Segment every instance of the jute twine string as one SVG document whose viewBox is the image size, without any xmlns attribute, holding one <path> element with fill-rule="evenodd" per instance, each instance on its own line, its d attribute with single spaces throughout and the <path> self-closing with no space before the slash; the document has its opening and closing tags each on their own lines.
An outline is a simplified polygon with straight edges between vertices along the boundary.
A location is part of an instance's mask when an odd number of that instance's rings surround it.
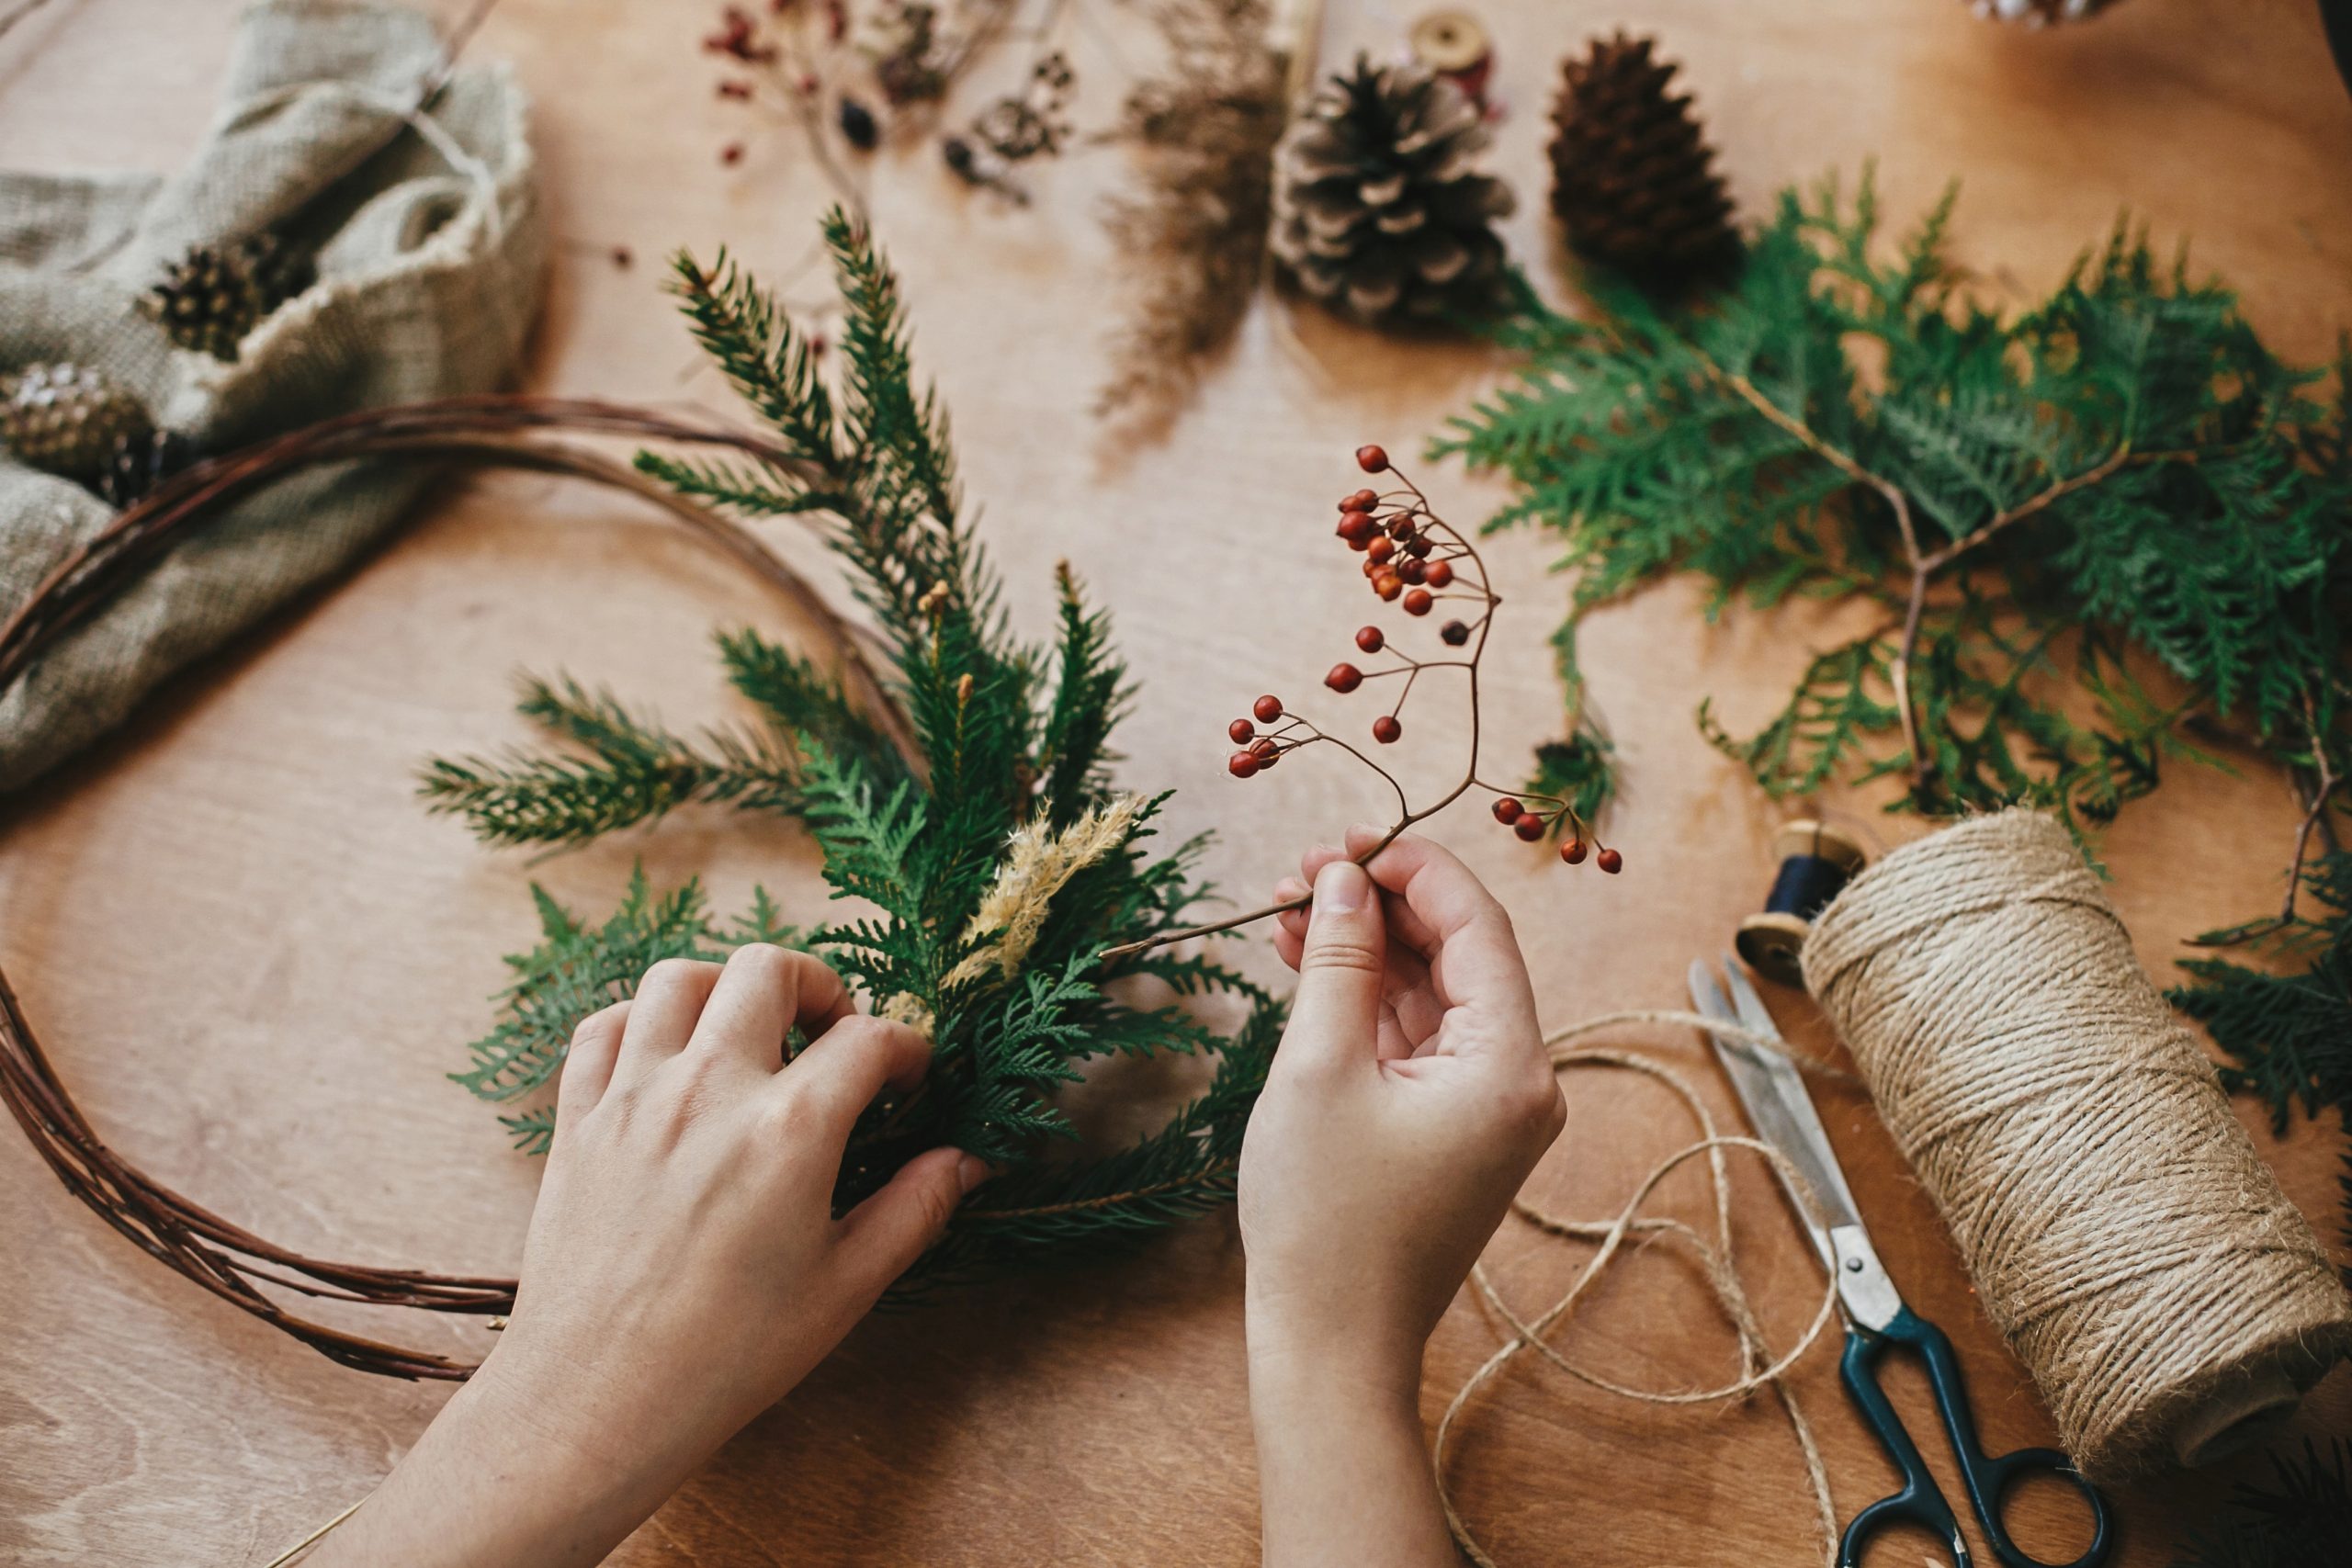
<svg viewBox="0 0 2352 1568">
<path fill-rule="evenodd" d="M 1544 1233 L 1600 1245 L 1565 1292 L 1531 1320 L 1513 1308 L 1497 1289 L 1483 1261 L 1474 1267 L 1470 1282 L 1512 1336 L 1459 1387 L 1439 1422 L 1430 1457 L 1447 1524 L 1462 1551 L 1479 1568 L 1499 1568 L 1477 1540 L 1457 1507 L 1446 1475 L 1447 1452 L 1455 1425 L 1474 1397 L 1521 1354 L 1531 1351 L 1570 1378 L 1613 1395 L 1646 1404 L 1679 1405 L 1741 1400 L 1760 1390 L 1770 1390 L 1789 1421 L 1814 1498 L 1823 1561 L 1836 1564 L 1838 1529 L 1825 1462 L 1786 1375 L 1828 1330 L 1838 1306 L 1834 1281 L 1826 1280 L 1820 1305 L 1804 1333 L 1785 1350 L 1774 1357 L 1758 1324 L 1734 1256 L 1727 1151 L 1745 1151 L 1763 1158 L 1802 1193 L 1804 1180 L 1777 1150 L 1755 1139 L 1720 1134 L 1702 1099 L 1679 1071 L 1654 1055 L 1570 1043 L 1591 1035 L 1635 1027 L 1679 1027 L 1732 1036 L 1761 1049 L 1783 1052 L 1809 1070 L 1842 1077 L 1847 1075 L 1785 1050 L 1783 1043 L 1691 1013 L 1663 1010 L 1614 1011 L 1553 1032 L 1545 1040 L 1555 1072 L 1597 1068 L 1636 1073 L 1664 1086 L 1683 1105 L 1700 1136 L 1653 1165 L 1612 1218 L 1582 1221 L 1553 1215 L 1521 1196 L 1511 1212 Z M 1738 1337 L 1739 1375 L 1713 1388 L 1647 1390 L 1627 1384 L 1571 1360 L 1549 1338 L 1633 1239 L 1679 1242 L 1696 1258 L 1717 1309 Z M 1702 1155 L 1707 1163 L 1713 1214 L 1710 1236 L 1684 1221 L 1641 1213 L 1666 1177 Z"/>
<path fill-rule="evenodd" d="M 2132 1472 L 2165 1458 L 2199 1464 L 2258 1439 L 2290 1415 L 2301 1392 L 2352 1347 L 2352 1306 L 2320 1243 L 2233 1116 L 2215 1070 L 2141 970 L 2122 923 L 2064 829 L 2043 816 L 2016 810 L 1963 823 L 1896 851 L 1856 880 L 1820 917 L 1803 952 L 1805 979 L 1851 1053 L 1889 1130 L 1945 1218 L 1986 1312 L 2034 1380 L 2077 1467 L 2093 1477 Z"/>
</svg>

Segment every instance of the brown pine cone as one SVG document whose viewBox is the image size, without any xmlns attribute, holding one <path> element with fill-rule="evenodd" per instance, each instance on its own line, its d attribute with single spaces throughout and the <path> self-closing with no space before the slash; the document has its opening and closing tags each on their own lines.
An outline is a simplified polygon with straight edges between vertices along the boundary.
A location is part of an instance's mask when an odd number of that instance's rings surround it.
<svg viewBox="0 0 2352 1568">
<path fill-rule="evenodd" d="M 140 299 L 142 311 L 159 323 L 177 345 L 231 363 L 238 359 L 242 340 L 280 304 L 307 288 L 314 275 L 308 259 L 289 250 L 277 237 L 266 231 L 225 245 L 197 245 L 166 269 L 165 277 Z"/>
<path fill-rule="evenodd" d="M 1271 252 L 1306 293 L 1339 311 L 1367 321 L 1471 317 L 1494 309 L 1507 294 L 1504 250 L 1492 224 L 1513 209 L 1509 187 L 1475 166 L 1489 138 L 1481 113 L 1453 85 L 1417 66 L 1375 66 L 1360 55 L 1352 72 L 1331 76 L 1285 134 L 1275 154 Z"/>
<path fill-rule="evenodd" d="M 119 443 L 146 441 L 153 432 L 151 418 L 138 400 L 95 370 L 70 363 L 35 365 L 0 381 L 0 443 L 12 457 L 29 467 L 89 484 L 106 475 Z"/>
<path fill-rule="evenodd" d="M 1638 284 L 1670 291 L 1724 274 L 1741 254 L 1730 202 L 1687 95 L 1669 94 L 1667 87 L 1677 67 L 1654 59 L 1655 39 L 1619 35 L 1593 40 L 1585 58 L 1568 60 L 1554 117 L 1556 133 L 1549 150 L 1555 171 L 1553 203 L 1572 247 L 1589 259 L 1622 271 Z"/>
</svg>

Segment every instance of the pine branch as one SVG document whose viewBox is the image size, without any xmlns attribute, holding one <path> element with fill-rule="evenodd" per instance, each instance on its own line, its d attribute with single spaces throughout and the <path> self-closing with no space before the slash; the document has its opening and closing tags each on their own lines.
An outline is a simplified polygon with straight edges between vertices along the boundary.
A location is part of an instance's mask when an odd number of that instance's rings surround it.
<svg viewBox="0 0 2352 1568">
<path fill-rule="evenodd" d="M 639 875 L 613 916 L 592 927 L 539 896 L 544 932 L 460 1080 L 483 1098 L 514 1101 L 548 1082 L 580 1018 L 627 994 L 650 964 L 667 955 L 715 960 L 746 941 L 805 943 L 845 974 L 874 1010 L 924 1030 L 935 1045 L 922 1086 L 870 1107 L 853 1131 L 832 1197 L 843 1211 L 883 1185 L 905 1160 L 946 1142 L 978 1153 L 1006 1173 L 987 1188 L 988 1217 L 961 1222 L 901 1291 L 978 1275 L 1055 1249 L 1136 1235 L 1228 1201 L 1242 1129 L 1279 1030 L 1280 1010 L 1262 990 L 1209 958 L 1118 951 L 1125 938 L 1165 936 L 1211 893 L 1198 879 L 1199 840 L 1158 855 L 1146 850 L 1161 800 L 1113 795 L 1111 736 L 1130 698 L 1105 615 L 1088 608 L 1065 569 L 1054 642 L 1035 647 L 1013 637 L 976 542 L 959 518 L 946 423 L 928 394 L 917 392 L 898 283 L 864 232 L 836 212 L 826 226 L 848 312 L 831 387 L 803 334 L 723 255 L 712 269 L 680 257 L 677 288 L 696 338 L 776 435 L 775 461 L 713 462 L 644 453 L 638 468 L 685 492 L 745 513 L 817 515 L 880 625 L 895 667 L 881 703 L 854 704 L 824 669 L 747 629 L 721 634 L 718 650 L 730 682 L 759 710 L 759 725 L 684 738 L 573 682 L 532 684 L 524 709 L 552 733 L 553 750 L 433 763 L 424 784 L 428 800 L 494 842 L 578 842 L 702 801 L 777 811 L 809 828 L 835 897 L 864 901 L 867 911 L 800 937 L 763 892 L 735 921 L 715 922 L 695 884 L 657 899 Z M 1216 1055 L 1212 1086 L 1151 1139 L 1105 1156 L 1080 1149 L 1059 1100 L 1084 1059 L 1111 1053 Z M 1108 988 L 1145 976 L 1187 998 L 1233 993 L 1253 1010 L 1239 1038 L 1226 1041 L 1180 1006 L 1151 1007 Z M 551 1114 L 537 1106 L 501 1118 L 521 1148 L 543 1153 L 555 1135 Z"/>
<path fill-rule="evenodd" d="M 2173 1004 L 2201 1022 L 2234 1064 L 2223 1072 L 2230 1088 L 2252 1092 L 2268 1107 L 2275 1126 L 2283 1132 L 2293 1108 L 2315 1117 L 2330 1111 L 2352 1123 L 2352 851 L 2332 850 L 2317 860 L 2308 874 L 2312 902 L 2325 911 L 2319 918 L 2296 919 L 2252 945 L 2275 962 L 2300 963 L 2303 967 L 2284 973 L 2219 958 L 2185 959 L 2180 965 L 2196 982 L 2171 991 Z"/>
<path fill-rule="evenodd" d="M 1108 615 L 1085 609 L 1077 582 L 1065 561 L 1056 571 L 1060 597 L 1060 627 L 1054 694 L 1038 740 L 1047 814 L 1057 826 L 1066 825 L 1107 792 L 1107 764 L 1116 760 L 1105 746 L 1110 730 L 1126 713 L 1133 694 L 1125 682 L 1125 669 L 1110 649 Z"/>
<path fill-rule="evenodd" d="M 527 681 L 518 709 L 577 747 L 576 750 L 433 760 L 418 784 L 430 811 L 463 816 L 478 837 L 500 844 L 576 843 L 661 817 L 688 802 L 716 802 L 751 809 L 790 812 L 797 808 L 797 761 L 761 737 L 712 732 L 700 748 L 625 710 L 610 694 L 591 692 L 567 678 L 559 685 Z"/>
<path fill-rule="evenodd" d="M 1671 308 L 1603 281 L 1597 320 L 1555 313 L 1526 288 L 1499 339 L 1527 355 L 1519 378 L 1459 418 L 1437 449 L 1511 476 L 1521 491 L 1493 525 L 1540 525 L 1557 537 L 1577 584 L 1559 647 L 1573 714 L 1582 707 L 1573 640 L 1584 616 L 1667 576 L 1693 572 L 1712 586 L 1714 609 L 1804 596 L 1890 605 L 1898 617 L 1889 631 L 1817 654 L 1781 714 L 1751 739 L 1708 733 L 1776 794 L 1905 772 L 1909 808 L 1943 816 L 2025 801 L 2054 807 L 2088 833 L 2155 785 L 2160 757 L 2200 755 L 2190 727 L 2228 727 L 2331 795 L 2352 763 L 2336 702 L 2348 682 L 2337 609 L 2352 588 L 2352 466 L 2346 463 L 2342 400 L 2314 396 L 2318 373 L 2283 364 L 2259 341 L 2225 286 L 2158 265 L 2143 235 L 2123 224 L 2043 301 L 2012 319 L 1973 304 L 1947 252 L 1950 196 L 1889 258 L 1880 256 L 1876 197 L 1868 177 L 1849 201 L 1833 183 L 1785 194 L 1751 242 L 1740 277 L 1714 299 Z M 2156 668 L 2188 688 L 2192 700 L 2158 705 L 2133 695 Z M 2098 717 L 2078 719 L 2060 645 L 2081 648 L 2071 675 L 2096 701 Z"/>
<path fill-rule="evenodd" d="M 797 944 L 798 934 L 775 921 L 773 906 L 762 891 L 755 900 L 756 931 L 739 929 L 732 942 L 715 931 L 700 886 L 695 881 L 656 898 L 639 866 L 633 872 L 623 904 L 600 926 L 587 926 L 535 885 L 532 891 L 543 931 L 539 947 L 506 960 L 517 978 L 500 997 L 503 1015 L 492 1032 L 469 1046 L 472 1066 L 451 1078 L 482 1099 L 511 1102 L 542 1087 L 560 1067 L 578 1022 L 588 1015 L 632 995 L 647 968 L 671 957 L 716 961 L 747 939 Z M 528 1152 L 544 1152 L 553 1123 L 535 1114 L 503 1120 Z"/>
<path fill-rule="evenodd" d="M 2172 1568 L 2312 1568 L 2340 1560 L 2345 1542 L 2352 1540 L 2352 1441 L 2335 1437 L 2324 1445 L 2306 1436 L 2299 1455 L 2272 1452 L 2270 1483 L 2246 1483 L 2235 1489 L 2228 1516 L 2201 1530 L 2188 1544 L 2187 1552 L 2173 1559 Z"/>
</svg>

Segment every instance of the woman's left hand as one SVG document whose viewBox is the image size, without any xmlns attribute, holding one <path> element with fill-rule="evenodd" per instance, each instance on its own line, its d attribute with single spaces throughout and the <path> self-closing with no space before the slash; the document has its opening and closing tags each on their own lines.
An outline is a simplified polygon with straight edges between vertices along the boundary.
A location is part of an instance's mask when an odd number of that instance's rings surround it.
<svg viewBox="0 0 2352 1568">
<path fill-rule="evenodd" d="M 854 1012 L 841 978 L 815 957 L 755 943 L 719 964 L 668 960 L 649 971 L 635 998 L 588 1018 L 578 1028 L 560 1077 L 556 1136 L 526 1246 L 516 1306 L 496 1348 L 386 1483 L 312 1559 L 316 1564 L 564 1565 L 597 1562 L 729 1436 L 798 1382 L 934 1239 L 987 1168 L 977 1157 L 945 1147 L 910 1160 L 887 1186 L 836 1221 L 830 1198 L 854 1122 L 884 1089 L 912 1089 L 929 1066 L 929 1044 L 907 1026 Z M 797 1027 L 810 1043 L 788 1066 L 782 1059 L 786 1032 Z"/>
</svg>

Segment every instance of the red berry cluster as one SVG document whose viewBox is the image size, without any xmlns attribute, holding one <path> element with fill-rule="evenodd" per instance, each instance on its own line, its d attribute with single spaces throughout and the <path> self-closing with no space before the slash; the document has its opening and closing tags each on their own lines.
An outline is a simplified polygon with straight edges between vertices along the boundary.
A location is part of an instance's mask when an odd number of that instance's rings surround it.
<svg viewBox="0 0 2352 1568">
<path fill-rule="evenodd" d="M 1557 824 L 1564 826 L 1568 835 L 1561 840 L 1559 854 L 1565 864 L 1580 864 L 1592 851 L 1586 839 L 1587 827 L 1567 804 L 1549 796 L 1525 797 L 1519 795 L 1502 794 L 1492 804 L 1491 812 L 1496 821 L 1509 828 L 1523 841 L 1538 841 Z M 1622 870 L 1623 859 L 1618 850 L 1601 845 L 1592 858 L 1602 872 L 1614 875 Z"/>
<path fill-rule="evenodd" d="M 1372 669 L 1346 660 L 1333 665 L 1323 678 L 1328 689 L 1345 696 L 1374 680 L 1402 677 L 1395 703 L 1370 721 L 1371 739 L 1379 745 L 1396 744 L 1405 733 L 1398 715 L 1419 679 L 1426 672 L 1448 669 L 1465 671 L 1473 713 L 1477 704 L 1477 676 L 1493 610 L 1499 604 L 1472 544 L 1431 510 L 1424 494 L 1393 468 L 1381 446 L 1364 446 L 1354 456 L 1366 474 L 1392 473 L 1402 489 L 1384 492 L 1364 487 L 1340 498 L 1335 535 L 1363 560 L 1363 573 L 1374 596 L 1418 618 L 1430 615 L 1442 598 L 1464 603 L 1465 615 L 1446 619 L 1438 630 L 1440 643 L 1462 654 L 1418 658 L 1396 647 L 1381 626 L 1366 624 L 1352 635 L 1356 651 L 1366 659 L 1385 655 L 1392 661 Z M 1559 853 L 1572 866 L 1591 856 L 1603 872 L 1614 874 L 1623 866 L 1619 852 L 1600 845 L 1566 800 L 1501 790 L 1476 778 L 1475 727 L 1473 754 L 1461 784 L 1431 807 L 1414 811 L 1395 778 L 1364 752 L 1322 729 L 1270 693 L 1256 699 L 1251 716 L 1232 719 L 1227 732 L 1235 748 L 1227 763 L 1232 776 L 1248 780 L 1301 747 L 1326 741 L 1339 746 L 1380 773 L 1396 790 L 1403 815 L 1395 830 L 1401 831 L 1473 788 L 1495 792 L 1494 817 L 1526 841 L 1539 840 L 1556 827 L 1566 834 Z"/>
</svg>

